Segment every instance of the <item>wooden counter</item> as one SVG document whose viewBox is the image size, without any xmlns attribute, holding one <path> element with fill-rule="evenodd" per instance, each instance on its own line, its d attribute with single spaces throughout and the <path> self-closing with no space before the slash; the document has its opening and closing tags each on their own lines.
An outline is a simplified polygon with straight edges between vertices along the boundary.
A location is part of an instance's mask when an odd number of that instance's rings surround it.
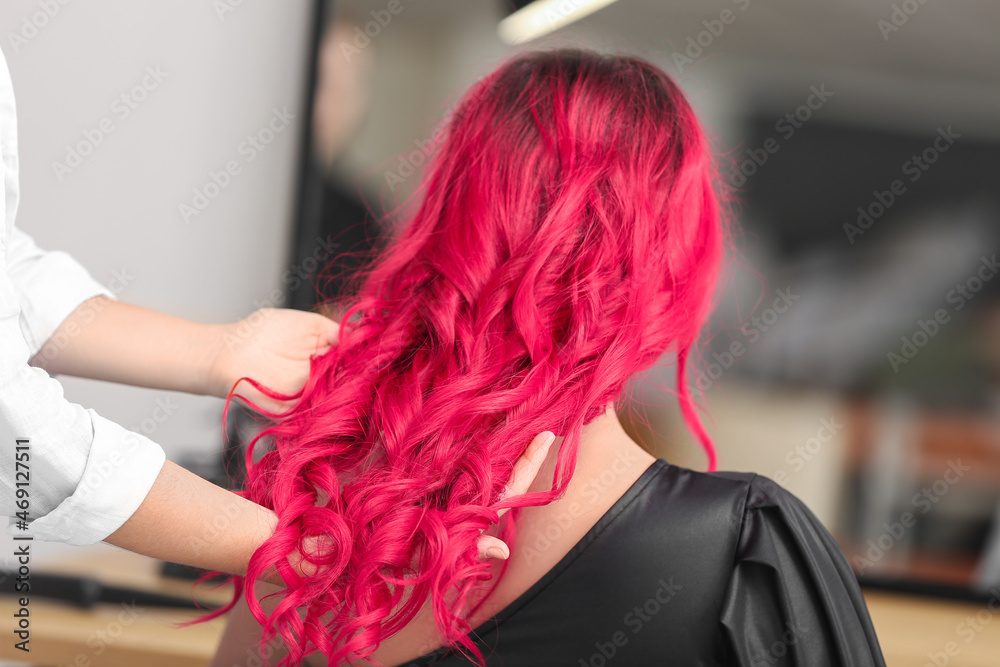
<svg viewBox="0 0 1000 667">
<path fill-rule="evenodd" d="M 202 667 L 209 663 L 224 626 L 222 619 L 186 628 L 176 628 L 174 624 L 192 619 L 198 612 L 152 608 L 132 610 L 116 604 L 105 604 L 87 612 L 69 605 L 36 598 L 31 599 L 31 653 L 27 655 L 13 649 L 10 633 L 12 614 L 17 607 L 12 596 L 0 596 L 0 618 L 5 618 L 0 658 L 23 661 L 27 656 L 34 665 L 86 667 L 163 667 L 179 665 Z M 936 656 L 938 667 L 997 667 L 1000 663 L 1000 606 L 993 612 L 983 605 L 927 599 L 879 591 L 868 591 L 865 596 L 889 667 L 921 667 L 935 664 L 931 656 Z M 156 561 L 116 549 L 66 561 L 47 569 L 72 574 L 88 574 L 111 584 L 145 588 L 180 596 L 191 596 L 192 583 L 160 577 Z M 199 599 L 219 603 L 228 599 L 227 592 L 202 585 L 198 590 Z"/>
</svg>

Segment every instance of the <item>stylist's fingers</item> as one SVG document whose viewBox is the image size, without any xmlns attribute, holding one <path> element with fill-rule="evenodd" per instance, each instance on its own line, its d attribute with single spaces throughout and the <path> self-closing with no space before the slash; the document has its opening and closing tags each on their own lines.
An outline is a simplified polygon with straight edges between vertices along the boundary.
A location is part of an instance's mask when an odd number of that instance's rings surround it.
<svg viewBox="0 0 1000 667">
<path fill-rule="evenodd" d="M 339 322 L 324 316 L 325 321 L 320 332 L 318 344 L 323 352 L 327 351 L 332 346 L 337 344 L 339 340 Z"/>
<path fill-rule="evenodd" d="M 529 445 L 524 454 L 515 465 L 511 479 L 498 500 L 501 501 L 527 493 L 531 485 L 538 473 L 556 436 L 550 431 L 545 431 L 536 436 Z M 499 510 L 498 514 L 502 516 L 509 508 Z"/>
<path fill-rule="evenodd" d="M 493 558 L 503 560 L 509 559 L 509 548 L 503 541 L 496 537 L 487 535 L 481 535 L 477 541 L 477 548 L 480 559 L 486 559 Z"/>
<path fill-rule="evenodd" d="M 499 501 L 527 493 L 545 460 L 550 447 L 556 437 L 551 431 L 545 431 L 534 438 L 522 456 L 515 465 L 510 481 L 501 495 Z M 483 534 L 476 540 L 480 559 L 495 558 L 505 560 L 509 557 L 509 547 L 497 537 Z M 502 516 L 509 508 L 499 510 L 498 515 Z"/>
<path fill-rule="evenodd" d="M 305 326 L 301 327 L 300 331 L 308 334 L 310 340 L 314 342 L 314 348 L 311 353 L 317 355 L 324 355 L 335 345 L 339 342 L 339 322 L 333 319 L 323 312 L 309 312 L 302 316 L 309 318 Z"/>
</svg>

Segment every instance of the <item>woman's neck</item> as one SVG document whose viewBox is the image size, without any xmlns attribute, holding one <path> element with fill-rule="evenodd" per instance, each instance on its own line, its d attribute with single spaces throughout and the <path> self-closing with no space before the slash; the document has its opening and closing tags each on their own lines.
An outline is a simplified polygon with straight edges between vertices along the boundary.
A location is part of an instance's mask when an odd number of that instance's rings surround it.
<svg viewBox="0 0 1000 667">
<path fill-rule="evenodd" d="M 612 495 L 614 500 L 620 497 L 653 462 L 655 458 L 634 441 L 623 429 L 612 404 L 608 403 L 603 414 L 582 428 L 575 470 L 564 497 L 546 507 L 565 504 L 566 499 L 582 494 L 591 499 L 597 496 L 605 503 Z M 558 436 L 531 487 L 530 492 L 547 490 L 551 488 L 556 463 L 563 438 Z"/>
</svg>

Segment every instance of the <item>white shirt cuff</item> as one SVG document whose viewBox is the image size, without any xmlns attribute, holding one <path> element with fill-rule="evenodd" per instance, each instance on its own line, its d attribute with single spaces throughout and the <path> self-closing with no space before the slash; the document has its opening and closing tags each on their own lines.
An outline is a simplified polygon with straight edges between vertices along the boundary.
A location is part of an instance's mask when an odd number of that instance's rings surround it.
<svg viewBox="0 0 1000 667">
<path fill-rule="evenodd" d="M 12 517 L 6 534 L 19 536 L 30 535 L 36 539 L 82 546 L 96 543 L 104 539 L 124 524 L 140 506 L 154 483 L 166 459 L 163 449 L 154 442 L 88 410 L 93 421 L 94 437 L 83 477 L 73 494 L 44 516 L 29 523 L 27 530 L 17 529 L 17 517 Z"/>
</svg>

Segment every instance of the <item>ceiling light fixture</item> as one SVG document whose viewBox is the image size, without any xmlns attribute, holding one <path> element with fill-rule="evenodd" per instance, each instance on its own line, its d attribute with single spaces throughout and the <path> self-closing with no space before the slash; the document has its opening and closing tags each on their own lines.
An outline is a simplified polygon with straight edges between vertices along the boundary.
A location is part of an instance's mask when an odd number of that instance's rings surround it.
<svg viewBox="0 0 1000 667">
<path fill-rule="evenodd" d="M 518 9 L 499 23 L 498 34 L 505 43 L 512 45 L 532 40 L 570 24 L 598 10 L 611 4 L 617 0 L 535 0 Z"/>
</svg>

